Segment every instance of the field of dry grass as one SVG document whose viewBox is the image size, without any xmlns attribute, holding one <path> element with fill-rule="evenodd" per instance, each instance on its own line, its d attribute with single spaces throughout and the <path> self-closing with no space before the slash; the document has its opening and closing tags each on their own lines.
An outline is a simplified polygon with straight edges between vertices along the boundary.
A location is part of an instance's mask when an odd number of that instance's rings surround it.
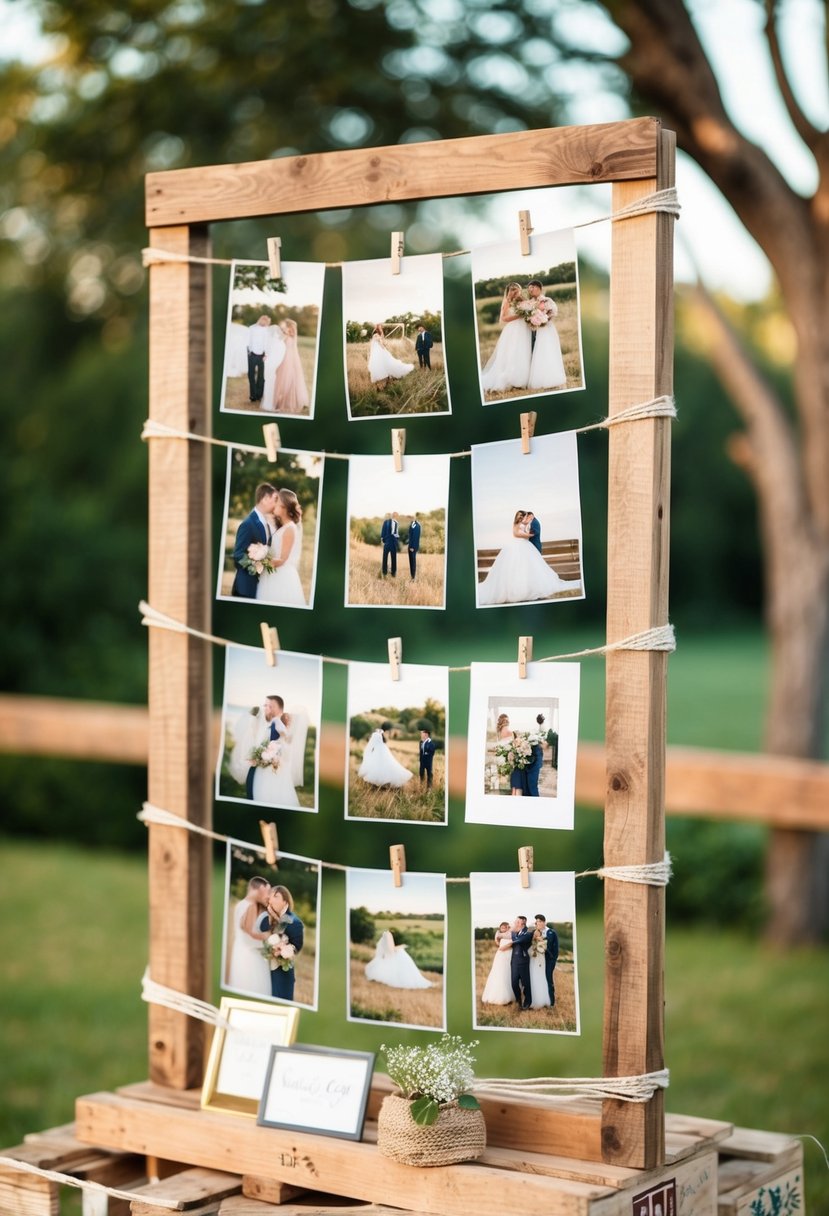
<svg viewBox="0 0 829 1216">
<path fill-rule="evenodd" d="M 249 399 L 249 384 L 247 374 L 240 376 L 228 377 L 225 382 L 225 393 L 224 406 L 225 410 L 241 411 L 264 415 L 265 419 L 274 411 L 264 410 L 261 403 L 252 403 Z M 298 345 L 303 372 L 310 397 L 314 383 L 317 341 L 314 337 L 298 337 Z M 310 417 L 310 406 L 294 414 L 289 414 L 283 411 L 276 412 L 275 416 Z"/>
<path fill-rule="evenodd" d="M 502 400 L 532 397 L 551 392 L 560 392 L 583 387 L 583 377 L 579 346 L 579 317 L 577 299 L 557 299 L 558 311 L 555 324 L 559 337 L 567 380 L 566 386 L 556 389 L 529 390 L 519 388 L 501 391 L 487 391 L 484 398 L 487 403 Z M 480 368 L 484 367 L 492 354 L 502 329 L 499 323 L 487 324 L 480 318 L 485 305 L 492 304 L 492 297 L 476 300 L 478 333 L 480 356 Z M 551 290 L 549 294 L 555 299 L 555 291 Z"/>
<path fill-rule="evenodd" d="M 298 1003 L 309 1006 L 315 1005 L 314 981 L 316 962 L 316 930 L 305 924 L 303 948 L 298 957 L 295 968 L 295 983 L 294 1000 Z M 225 972 L 223 977 L 223 986 L 226 986 L 226 980 L 230 963 L 233 937 L 232 915 L 237 901 L 230 900 L 225 922 L 225 930 L 227 947 L 225 955 Z M 253 994 L 262 996 L 270 994 Z"/>
<path fill-rule="evenodd" d="M 383 577 L 381 571 L 382 545 L 369 545 L 351 538 L 349 544 L 347 604 L 354 606 L 443 607 L 445 591 L 445 560 L 443 554 L 418 554 L 416 579 L 412 580 L 409 572 L 408 555 L 405 549 L 397 555 L 397 577 Z"/>
<path fill-rule="evenodd" d="M 366 745 L 350 739 L 349 767 L 348 814 L 354 817 L 416 822 L 443 823 L 446 818 L 445 777 L 445 753 L 439 750 L 435 754 L 433 764 L 433 787 L 429 789 L 419 784 L 419 746 L 416 740 L 399 740 L 391 738 L 387 741 L 393 756 L 413 773 L 413 780 L 400 789 L 370 785 L 356 774 Z"/>
<path fill-rule="evenodd" d="M 303 511 L 302 524 L 303 544 L 299 568 L 300 579 L 306 601 L 310 606 L 315 557 L 317 514 L 311 506 Z M 230 597 L 235 571 L 232 555 L 237 530 L 242 520 L 230 518 L 225 536 L 220 595 Z"/>
<path fill-rule="evenodd" d="M 493 942 L 479 941 L 475 943 L 475 1025 L 479 1028 L 504 1027 L 573 1033 L 577 1031 L 574 964 L 572 955 L 562 952 L 557 963 L 554 973 L 556 1003 L 555 1007 L 520 1011 L 515 1003 L 506 1006 L 482 1005 L 481 996 L 493 961 L 495 948 Z"/>
<path fill-rule="evenodd" d="M 433 984 L 429 989 L 403 989 L 393 988 L 365 978 L 365 967 L 374 955 L 374 946 L 350 944 L 350 1013 L 353 1018 L 441 1029 L 444 1025 L 444 978 L 442 973 L 419 966 L 420 973 Z M 378 936 L 386 928 L 402 927 L 414 932 L 416 921 L 410 918 L 399 918 L 393 922 L 377 921 Z M 413 960 L 417 964 L 416 952 L 410 951 Z M 434 922 L 431 922 L 430 931 L 434 931 Z"/>
<path fill-rule="evenodd" d="M 431 370 L 419 369 L 413 340 L 400 338 L 386 341 L 389 351 L 398 359 L 414 365 L 414 370 L 400 379 L 372 384 L 368 372 L 369 343 L 348 343 L 346 349 L 347 390 L 353 418 L 398 415 L 443 413 L 449 410 L 449 399 L 441 344 L 434 344 L 431 353 Z"/>
</svg>

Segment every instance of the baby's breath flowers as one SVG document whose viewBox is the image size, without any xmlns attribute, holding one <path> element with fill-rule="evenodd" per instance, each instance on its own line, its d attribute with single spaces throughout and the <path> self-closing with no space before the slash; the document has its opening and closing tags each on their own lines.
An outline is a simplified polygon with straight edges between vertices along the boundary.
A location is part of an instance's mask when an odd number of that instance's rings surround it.
<svg viewBox="0 0 829 1216">
<path fill-rule="evenodd" d="M 478 1109 L 479 1103 L 469 1091 L 473 1082 L 475 1057 L 471 1054 L 478 1041 L 465 1044 L 461 1037 L 444 1034 L 440 1040 L 425 1047 L 387 1047 L 383 1044 L 380 1049 L 386 1056 L 388 1074 L 404 1097 L 411 1100 L 410 1112 L 416 1123 L 427 1125 L 436 1122 L 442 1106 L 452 1103 L 466 1109 Z"/>
</svg>

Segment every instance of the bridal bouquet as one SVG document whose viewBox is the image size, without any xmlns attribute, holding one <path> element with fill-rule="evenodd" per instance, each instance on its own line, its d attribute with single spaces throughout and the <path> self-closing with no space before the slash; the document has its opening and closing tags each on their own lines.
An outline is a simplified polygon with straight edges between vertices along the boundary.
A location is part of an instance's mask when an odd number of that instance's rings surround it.
<svg viewBox="0 0 829 1216">
<path fill-rule="evenodd" d="M 275 963 L 278 968 L 284 971 L 289 971 L 293 969 L 296 952 L 296 948 L 288 942 L 287 936 L 283 933 L 275 932 L 264 939 L 262 946 L 262 953 L 269 962 Z"/>
<path fill-rule="evenodd" d="M 512 308 L 514 314 L 527 323 L 532 329 L 537 330 L 546 325 L 557 312 L 557 307 L 554 301 L 546 298 L 538 299 L 523 295 L 514 301 Z"/>
<path fill-rule="evenodd" d="M 547 949 L 547 943 L 546 938 L 534 938 L 529 947 L 528 951 L 531 957 L 536 957 L 546 955 Z"/>
<path fill-rule="evenodd" d="M 541 746 L 545 741 L 545 737 L 544 732 L 536 731 L 525 732 L 525 737 L 528 743 L 531 747 L 536 746 Z"/>
<path fill-rule="evenodd" d="M 532 761 L 532 748 L 527 738 L 520 735 L 511 740 L 504 740 L 496 743 L 495 752 L 499 760 L 498 771 L 504 776 L 509 776 L 513 770 L 526 768 Z"/>
<path fill-rule="evenodd" d="M 265 740 L 252 750 L 249 757 L 251 763 L 254 767 L 271 768 L 275 771 L 279 769 L 281 761 L 282 744 L 277 740 Z"/>
<path fill-rule="evenodd" d="M 258 576 L 264 573 L 273 573 L 276 568 L 270 555 L 269 545 L 262 543 L 253 543 L 248 546 L 246 556 L 241 559 L 239 564 L 244 570 L 253 575 Z"/>
</svg>

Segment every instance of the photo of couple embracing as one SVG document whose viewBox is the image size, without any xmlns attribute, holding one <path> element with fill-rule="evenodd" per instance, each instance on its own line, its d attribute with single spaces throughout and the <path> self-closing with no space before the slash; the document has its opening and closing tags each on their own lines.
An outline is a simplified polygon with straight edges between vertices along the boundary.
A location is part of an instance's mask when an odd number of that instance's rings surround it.
<svg viewBox="0 0 829 1216">
<path fill-rule="evenodd" d="M 489 714 L 495 721 L 491 751 L 489 778 L 492 792 L 507 793 L 513 797 L 555 797 L 557 789 L 557 769 L 558 731 L 547 723 L 558 721 L 558 703 L 554 700 L 548 702 L 546 712 L 533 713 L 535 706 L 510 705 L 508 713 L 498 698 L 490 698 Z"/>
</svg>

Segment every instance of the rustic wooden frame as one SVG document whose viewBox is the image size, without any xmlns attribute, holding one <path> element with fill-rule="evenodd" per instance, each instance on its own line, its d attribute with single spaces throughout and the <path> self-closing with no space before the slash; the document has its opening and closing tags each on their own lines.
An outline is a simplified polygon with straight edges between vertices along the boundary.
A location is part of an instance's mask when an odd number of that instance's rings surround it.
<svg viewBox="0 0 829 1216">
<path fill-rule="evenodd" d="M 656 119 L 642 118 L 624 122 L 341 152 L 150 174 L 145 188 L 152 247 L 178 253 L 209 256 L 208 223 L 231 219 L 580 183 L 613 182 L 613 209 L 673 184 L 674 143 Z M 612 640 L 667 622 L 669 421 L 654 417 L 610 429 L 607 637 Z M 664 851 L 665 700 L 666 655 L 652 652 L 618 652 L 607 656 L 607 790 L 604 861 L 607 865 L 658 862 Z M 610 414 L 672 390 L 672 219 L 651 213 L 614 225 L 611 269 Z M 603 1069 L 608 1076 L 645 1073 L 663 1066 L 664 891 L 608 881 L 605 896 L 606 971 Z M 201 825 L 210 823 L 210 647 L 192 637 L 154 629 L 150 634 L 150 725 L 149 800 Z M 206 445 L 178 441 L 150 445 L 150 599 L 155 608 L 207 632 L 212 581 L 200 558 L 209 548 L 209 463 Z M 204 264 L 156 263 L 150 270 L 150 418 L 185 431 L 210 434 L 210 275 Z M 150 964 L 152 979 L 196 996 L 208 995 L 209 846 L 195 834 L 153 824 L 150 829 Z M 604 1102 L 600 1140 L 605 1161 L 648 1169 L 664 1161 L 664 1107 L 661 1092 L 645 1104 Z M 149 1007 L 151 1080 L 179 1090 L 200 1084 L 203 1053 L 201 1024 L 158 1006 Z"/>
</svg>

